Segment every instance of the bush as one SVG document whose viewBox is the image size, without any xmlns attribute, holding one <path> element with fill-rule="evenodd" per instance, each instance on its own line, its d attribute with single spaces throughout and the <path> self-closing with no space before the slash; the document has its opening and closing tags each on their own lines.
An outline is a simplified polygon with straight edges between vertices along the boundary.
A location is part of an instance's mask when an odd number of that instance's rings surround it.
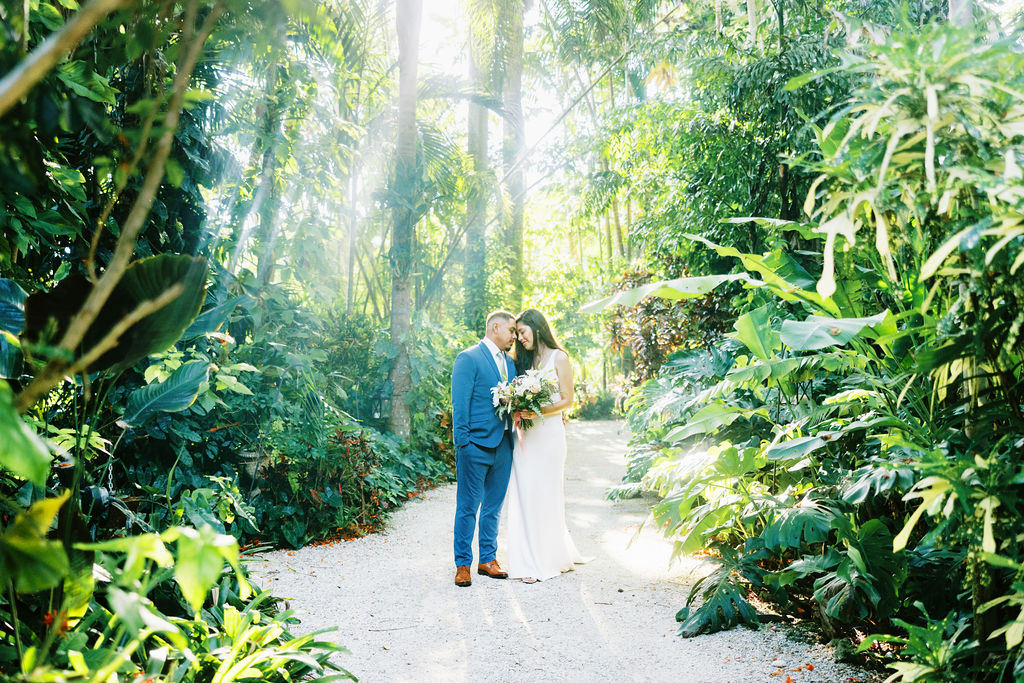
<svg viewBox="0 0 1024 683">
<path fill-rule="evenodd" d="M 413 494 L 449 475 L 447 466 L 427 455 L 418 455 L 389 437 L 358 425 L 347 424 L 336 428 L 333 436 L 322 447 L 309 445 L 305 452 L 295 449 L 270 455 L 270 463 L 260 469 L 256 494 L 252 499 L 259 531 L 256 537 L 261 541 L 298 548 L 311 541 L 340 536 L 352 537 L 380 529 L 388 513 Z"/>
<path fill-rule="evenodd" d="M 584 383 L 577 383 L 575 389 L 575 404 L 569 414 L 571 418 L 583 420 L 604 420 L 613 419 L 621 416 L 617 403 L 617 396 L 609 391 L 601 389 L 595 389 Z"/>
</svg>

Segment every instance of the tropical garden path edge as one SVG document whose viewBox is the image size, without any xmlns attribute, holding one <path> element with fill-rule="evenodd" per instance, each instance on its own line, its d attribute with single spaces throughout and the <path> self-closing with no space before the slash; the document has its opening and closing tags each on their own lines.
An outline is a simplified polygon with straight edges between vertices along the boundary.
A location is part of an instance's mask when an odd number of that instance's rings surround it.
<svg viewBox="0 0 1024 683">
<path fill-rule="evenodd" d="M 787 680 L 797 683 L 877 680 L 861 668 L 834 663 L 830 648 L 798 637 L 785 626 L 765 626 L 756 631 L 741 628 L 691 639 L 678 638 L 674 616 L 688 594 L 688 586 L 707 569 L 692 557 L 669 565 L 673 545 L 650 527 L 635 535 L 650 510 L 644 499 L 607 501 L 604 492 L 622 478 L 627 437 L 623 422 L 570 422 L 566 488 L 567 521 L 580 552 L 595 559 L 558 578 L 534 584 L 494 580 L 474 574 L 471 588 L 454 587 L 451 554 L 455 485 L 433 488 L 395 512 L 385 531 L 352 541 L 259 554 L 248 562 L 255 581 L 286 600 L 302 623 L 294 629 L 297 634 L 336 626 L 327 636 L 351 651 L 337 662 L 364 681 L 685 681 L 714 683 Z M 499 534 L 499 562 L 504 554 Z"/>
</svg>

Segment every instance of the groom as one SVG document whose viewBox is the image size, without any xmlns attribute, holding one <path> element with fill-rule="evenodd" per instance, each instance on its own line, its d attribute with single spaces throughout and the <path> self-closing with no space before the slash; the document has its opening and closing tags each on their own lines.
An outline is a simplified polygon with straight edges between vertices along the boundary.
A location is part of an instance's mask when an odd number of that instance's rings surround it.
<svg viewBox="0 0 1024 683">
<path fill-rule="evenodd" d="M 461 587 L 471 586 L 472 542 L 479 512 L 479 555 L 478 574 L 504 580 L 508 576 L 496 562 L 498 520 L 510 477 L 512 458 L 510 424 L 496 415 L 491 390 L 501 381 L 510 380 L 516 373 L 514 364 L 506 353 L 516 337 L 515 317 L 507 311 L 497 310 L 487 316 L 485 338 L 477 345 L 461 352 L 456 358 L 452 373 L 453 426 L 457 473 L 457 497 L 454 527 L 455 585 Z"/>
</svg>

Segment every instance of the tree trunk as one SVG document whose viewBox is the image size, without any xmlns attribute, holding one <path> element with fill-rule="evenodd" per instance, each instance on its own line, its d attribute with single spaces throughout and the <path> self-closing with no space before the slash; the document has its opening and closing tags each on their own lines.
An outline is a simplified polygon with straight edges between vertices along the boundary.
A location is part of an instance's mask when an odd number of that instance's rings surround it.
<svg viewBox="0 0 1024 683">
<path fill-rule="evenodd" d="M 422 0 L 398 0 L 396 4 L 396 21 L 398 44 L 399 87 L 397 133 L 392 193 L 402 201 L 396 201 L 392 211 L 393 222 L 391 248 L 392 290 L 390 334 L 395 353 L 391 374 L 392 391 L 391 410 L 388 429 L 405 441 L 410 437 L 411 421 L 408 398 L 411 388 L 410 350 L 412 305 L 412 271 L 415 221 L 414 208 L 417 204 L 418 187 L 416 165 L 417 129 L 416 123 L 418 43 L 422 10 Z"/>
<path fill-rule="evenodd" d="M 502 93 L 506 116 L 503 121 L 503 161 L 506 174 L 506 185 L 510 198 L 511 208 L 506 216 L 504 233 L 508 252 L 507 261 L 511 287 L 508 304 L 516 311 L 522 308 L 524 269 L 523 231 L 525 200 L 525 176 L 522 158 L 525 151 L 525 135 L 523 118 L 521 85 L 524 36 L 523 22 L 524 4 L 522 0 L 505 0 L 501 5 L 498 25 L 499 41 L 503 40 L 505 45 L 504 76 L 502 80 Z"/>
<path fill-rule="evenodd" d="M 613 197 L 611 201 L 612 219 L 614 224 L 615 244 L 617 250 L 620 257 L 624 257 L 623 233 L 622 229 L 619 206 L 619 201 L 617 197 Z M 609 74 L 608 79 L 609 111 L 613 111 L 617 108 L 615 87 L 613 74 Z M 607 174 L 611 170 L 606 160 L 602 160 L 603 169 Z"/>
<path fill-rule="evenodd" d="M 263 247 L 257 263 L 257 279 L 261 286 L 265 286 L 269 284 L 273 276 L 276 259 L 275 249 L 280 231 L 280 225 L 278 221 L 278 208 L 280 201 L 280 190 L 275 178 L 271 175 L 268 193 L 259 206 L 259 237 L 258 241 Z"/>
<path fill-rule="evenodd" d="M 355 249 L 359 231 L 357 203 L 359 184 L 359 157 L 358 146 L 354 151 L 349 173 L 348 184 L 348 238 L 346 294 L 346 312 L 351 314 L 353 310 L 357 278 L 356 271 Z M 350 110 L 353 125 L 360 125 L 360 113 L 359 109 L 363 78 L 359 78 L 355 85 L 355 98 L 349 105 L 347 88 L 343 87 L 341 93 L 341 99 L 339 109 L 343 111 Z M 345 139 L 339 139 L 339 144 L 345 144 Z"/>
<path fill-rule="evenodd" d="M 351 314 L 353 310 L 355 285 L 356 281 L 355 260 L 356 256 L 355 252 L 358 226 L 358 216 L 356 206 L 356 198 L 358 187 L 357 170 L 353 167 L 349 181 L 349 212 L 347 267 L 346 298 L 346 312 Z"/>
<path fill-rule="evenodd" d="M 471 101 L 469 105 L 467 150 L 472 159 L 475 182 L 467 200 L 465 262 L 463 286 L 464 294 L 464 323 L 466 328 L 482 334 L 487 310 L 486 234 L 487 198 L 482 181 L 488 165 L 488 110 L 483 106 Z M 483 48 L 481 37 L 477 34 L 480 29 L 476 22 L 470 21 L 470 78 L 475 92 L 481 93 L 489 91 L 489 56 Z"/>
<path fill-rule="evenodd" d="M 614 270 L 612 263 L 613 256 L 612 231 L 610 218 L 605 213 L 601 219 L 604 230 L 605 256 L 605 270 L 610 279 Z"/>
<path fill-rule="evenodd" d="M 272 193 L 277 168 L 276 153 L 279 141 L 282 116 L 282 103 L 277 95 L 279 76 L 278 64 L 273 64 L 268 69 L 263 100 L 257 108 L 257 112 L 261 112 L 260 130 L 256 138 L 250 158 L 250 165 L 258 159 L 260 164 L 259 182 L 248 205 L 236 200 L 235 208 L 245 211 L 232 210 L 233 236 L 234 250 L 228 265 L 229 272 L 235 274 L 244 251 L 245 245 L 250 236 L 249 221 L 255 214 L 262 221 L 263 207 Z M 260 233 L 264 234 L 268 226 L 260 224 Z M 239 195 L 243 192 L 240 186 Z"/>
<path fill-rule="evenodd" d="M 356 259 L 356 264 L 362 274 L 366 287 L 366 296 L 363 303 L 362 312 L 365 316 L 367 305 L 372 303 L 374 315 L 374 319 L 382 321 L 383 317 L 380 310 L 375 293 L 374 281 L 371 277 L 370 269 L 364 264 L 358 253 L 358 244 L 354 252 Z"/>
<path fill-rule="evenodd" d="M 626 231 L 627 239 L 625 240 L 626 252 L 626 257 L 630 262 L 632 259 L 632 243 L 629 241 L 628 236 L 629 230 L 631 229 L 633 220 L 632 215 L 632 197 L 627 194 L 626 203 Z"/>
<path fill-rule="evenodd" d="M 752 47 L 756 45 L 757 39 L 757 13 L 756 0 L 746 0 L 746 4 L 748 24 L 748 38 L 747 43 L 748 47 Z"/>
<path fill-rule="evenodd" d="M 971 24 L 973 20 L 973 0 L 948 0 L 948 19 L 951 24 L 960 27 L 965 27 Z"/>
</svg>

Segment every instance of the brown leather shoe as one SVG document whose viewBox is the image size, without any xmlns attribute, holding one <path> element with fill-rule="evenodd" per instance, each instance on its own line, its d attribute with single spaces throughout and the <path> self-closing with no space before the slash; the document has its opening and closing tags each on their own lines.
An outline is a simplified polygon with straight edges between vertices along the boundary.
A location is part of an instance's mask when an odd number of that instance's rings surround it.
<svg viewBox="0 0 1024 683">
<path fill-rule="evenodd" d="M 487 576 L 496 579 L 508 579 L 508 574 L 501 569 L 496 560 L 491 561 L 483 564 L 478 564 L 478 574 Z"/>
<path fill-rule="evenodd" d="M 457 568 L 454 582 L 457 587 L 467 587 L 471 585 L 471 581 L 470 566 L 457 566 Z"/>
</svg>

